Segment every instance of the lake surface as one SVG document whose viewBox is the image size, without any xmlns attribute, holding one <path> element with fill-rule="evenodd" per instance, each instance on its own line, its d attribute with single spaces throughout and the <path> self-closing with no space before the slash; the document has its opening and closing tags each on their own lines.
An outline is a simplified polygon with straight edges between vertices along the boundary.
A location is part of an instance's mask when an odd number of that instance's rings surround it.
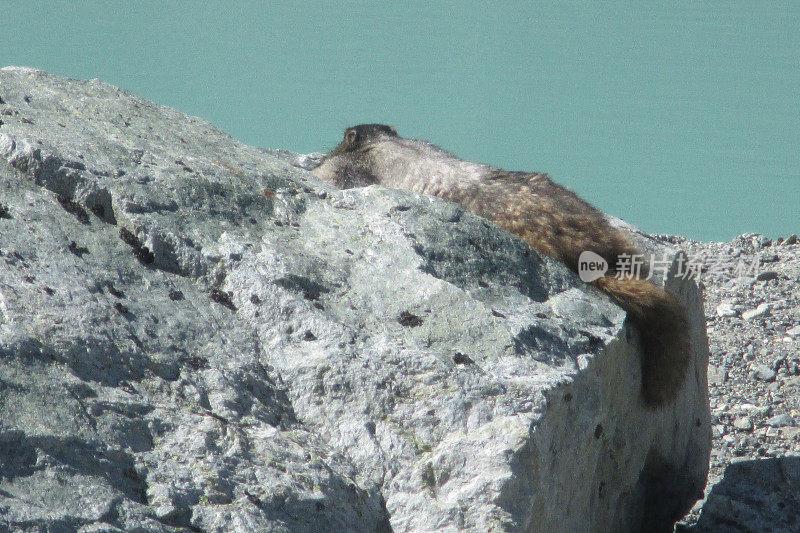
<svg viewBox="0 0 800 533">
<path fill-rule="evenodd" d="M 77 78 L 100 78 L 152 100 L 207 119 L 247 144 L 305 152 L 327 150 L 339 141 L 344 127 L 369 121 L 394 124 L 403 136 L 429 139 L 462 157 L 510 169 L 545 171 L 604 210 L 652 232 L 681 234 L 700 240 L 726 240 L 745 231 L 776 237 L 800 232 L 800 2 L 600 3 L 585 6 L 583 2 L 523 3 L 393 3 L 329 2 L 280 3 L 256 2 L 110 3 L 102 1 L 64 2 L 0 2 L 0 65 L 26 65 Z"/>
</svg>

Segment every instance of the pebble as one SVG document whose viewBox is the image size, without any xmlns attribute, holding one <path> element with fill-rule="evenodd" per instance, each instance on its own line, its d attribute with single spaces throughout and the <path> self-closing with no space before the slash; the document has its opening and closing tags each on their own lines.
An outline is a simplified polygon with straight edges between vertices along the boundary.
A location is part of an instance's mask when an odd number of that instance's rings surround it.
<svg viewBox="0 0 800 533">
<path fill-rule="evenodd" d="M 767 303 L 761 303 L 754 309 L 746 311 L 742 313 L 742 318 L 746 320 L 750 320 L 755 318 L 768 315 L 771 306 Z"/>
<path fill-rule="evenodd" d="M 789 307 L 787 304 L 786 300 L 782 299 L 778 299 L 773 301 L 770 305 L 771 310 L 780 309 L 785 309 Z"/>
<path fill-rule="evenodd" d="M 725 302 L 723 302 L 716 307 L 716 314 L 721 317 L 732 317 L 737 315 L 738 313 L 732 304 Z"/>
<path fill-rule="evenodd" d="M 763 418 L 764 417 L 768 416 L 772 411 L 772 407 L 771 405 L 767 405 L 765 406 L 760 406 L 755 409 L 752 414 L 755 416 Z"/>
<path fill-rule="evenodd" d="M 708 372 L 708 384 L 720 384 L 726 382 L 728 378 L 728 374 L 727 370 L 723 367 L 713 365 L 709 365 Z"/>
<path fill-rule="evenodd" d="M 768 271 L 761 272 L 756 278 L 757 281 L 766 281 L 776 279 L 778 279 L 779 275 L 777 271 L 766 270 Z"/>
<path fill-rule="evenodd" d="M 736 429 L 747 431 L 751 431 L 753 427 L 753 423 L 750 417 L 746 416 L 742 416 L 744 417 L 739 417 L 734 420 L 733 425 Z"/>
<path fill-rule="evenodd" d="M 755 359 L 756 355 L 755 351 L 755 347 L 751 344 L 747 346 L 744 356 L 748 361 L 751 361 Z"/>
<path fill-rule="evenodd" d="M 732 279 L 725 285 L 729 288 L 745 288 L 751 286 L 756 282 L 755 278 L 751 277 L 737 277 Z"/>
<path fill-rule="evenodd" d="M 800 325 L 799 325 L 790 329 L 785 333 L 792 338 L 800 336 Z"/>
<path fill-rule="evenodd" d="M 755 379 L 762 381 L 769 382 L 773 381 L 776 377 L 776 373 L 773 369 L 766 365 L 760 364 L 753 369 L 755 373 Z"/>
<path fill-rule="evenodd" d="M 795 421 L 790 415 L 784 413 L 772 417 L 765 421 L 765 424 L 774 428 L 781 427 L 789 427 L 797 425 Z"/>
<path fill-rule="evenodd" d="M 800 428 L 794 427 L 786 427 L 781 429 L 782 436 L 788 440 L 792 440 L 797 439 L 800 434 Z"/>
<path fill-rule="evenodd" d="M 738 406 L 734 409 L 734 412 L 743 413 L 750 416 L 759 417 L 763 417 L 768 415 L 771 410 L 771 406 L 757 406 L 750 403 L 745 403 Z"/>
</svg>

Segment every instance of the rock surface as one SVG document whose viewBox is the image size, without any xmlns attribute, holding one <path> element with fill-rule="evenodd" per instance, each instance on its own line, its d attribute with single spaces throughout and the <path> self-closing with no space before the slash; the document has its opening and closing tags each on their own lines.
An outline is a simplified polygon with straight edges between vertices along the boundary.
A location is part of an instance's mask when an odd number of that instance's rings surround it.
<svg viewBox="0 0 800 533">
<path fill-rule="evenodd" d="M 699 523 L 689 529 L 694 532 L 725 533 L 750 532 L 795 533 L 800 530 L 800 457 L 789 456 L 751 460 L 737 460 L 726 468 L 722 480 L 714 485 L 702 507 L 702 514 Z"/>
<path fill-rule="evenodd" d="M 706 382 L 707 351 L 701 297 L 694 283 L 672 276 L 666 281 L 692 312 L 695 360 L 676 405 L 657 411 L 645 409 L 639 396 L 639 355 L 636 332 L 625 324 L 623 312 L 559 264 L 532 252 L 521 241 L 444 201 L 376 188 L 335 191 L 303 170 L 313 158 L 243 146 L 205 122 L 156 105 L 101 82 L 68 80 L 23 67 L 0 71 L 0 528 L 61 531 L 176 530 L 228 531 L 631 530 L 668 527 L 701 496 L 707 473 L 711 429 Z M 637 234 L 644 246 L 668 252 Z"/>
</svg>

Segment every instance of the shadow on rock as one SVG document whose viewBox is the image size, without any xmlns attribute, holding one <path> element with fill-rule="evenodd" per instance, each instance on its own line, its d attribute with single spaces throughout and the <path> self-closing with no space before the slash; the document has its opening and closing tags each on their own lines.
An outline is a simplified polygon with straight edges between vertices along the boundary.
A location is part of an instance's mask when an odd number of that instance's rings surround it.
<svg viewBox="0 0 800 533">
<path fill-rule="evenodd" d="M 800 456 L 785 457 L 743 461 L 730 465 L 725 471 L 723 479 L 713 487 L 702 509 L 702 513 L 697 524 L 682 531 L 701 532 L 793 532 L 800 531 Z"/>
<path fill-rule="evenodd" d="M 49 465 L 58 464 L 63 472 L 71 472 L 104 479 L 107 484 L 137 503 L 147 504 L 145 483 L 134 467 L 133 457 L 124 451 L 108 448 L 100 444 L 77 438 L 62 438 L 51 436 L 25 437 L 22 431 L 13 431 L 5 436 L 3 444 L 0 448 L 0 470 L 4 479 L 8 481 L 29 476 Z M 49 458 L 43 462 L 42 457 Z"/>
</svg>

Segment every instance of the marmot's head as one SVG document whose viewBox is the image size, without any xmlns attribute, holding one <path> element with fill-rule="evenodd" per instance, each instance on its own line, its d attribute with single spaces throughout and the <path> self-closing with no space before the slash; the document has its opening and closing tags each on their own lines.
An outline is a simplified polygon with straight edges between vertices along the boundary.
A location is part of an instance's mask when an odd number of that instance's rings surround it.
<svg viewBox="0 0 800 533">
<path fill-rule="evenodd" d="M 366 124 L 347 128 L 344 133 L 344 137 L 340 144 L 324 157 L 319 166 L 311 171 L 324 181 L 335 185 L 343 189 L 366 186 L 379 182 L 373 173 L 372 164 L 363 155 L 367 152 L 377 143 L 388 138 L 397 138 L 397 132 L 394 127 L 378 124 Z"/>
<path fill-rule="evenodd" d="M 328 157 L 361 150 L 370 147 L 368 146 L 384 137 L 397 137 L 397 132 L 394 127 L 380 124 L 365 124 L 348 128 L 345 130 L 343 139 L 340 144 L 329 153 Z"/>
</svg>

